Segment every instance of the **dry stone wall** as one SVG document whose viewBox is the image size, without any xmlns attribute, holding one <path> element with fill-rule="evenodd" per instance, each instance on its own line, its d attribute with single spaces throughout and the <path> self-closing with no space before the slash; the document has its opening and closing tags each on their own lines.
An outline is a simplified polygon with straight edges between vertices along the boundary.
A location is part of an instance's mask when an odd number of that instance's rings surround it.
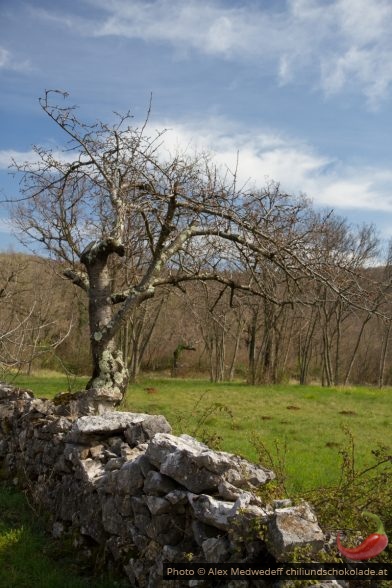
<svg viewBox="0 0 392 588">
<path fill-rule="evenodd" d="M 204 582 L 191 580 L 161 581 L 163 561 L 174 562 L 194 561 L 207 562 L 267 562 L 286 561 L 289 553 L 297 547 L 308 546 L 316 552 L 324 546 L 325 538 L 311 507 L 306 502 L 293 507 L 286 501 L 277 501 L 272 505 L 266 505 L 257 495 L 258 489 L 274 479 L 274 473 L 229 453 L 214 451 L 188 435 L 174 436 L 164 416 L 118 412 L 110 409 L 117 400 L 104 390 L 61 395 L 52 401 L 35 398 L 31 392 L 0 383 L 0 465 L 2 474 L 20 487 L 26 488 L 37 503 L 50 515 L 53 535 L 57 537 L 66 534 L 72 536 L 76 547 L 92 553 L 97 545 L 103 558 L 119 563 L 133 587 L 205 586 Z M 222 582 L 219 586 L 265 586 L 262 581 L 249 580 L 244 582 Z"/>
</svg>

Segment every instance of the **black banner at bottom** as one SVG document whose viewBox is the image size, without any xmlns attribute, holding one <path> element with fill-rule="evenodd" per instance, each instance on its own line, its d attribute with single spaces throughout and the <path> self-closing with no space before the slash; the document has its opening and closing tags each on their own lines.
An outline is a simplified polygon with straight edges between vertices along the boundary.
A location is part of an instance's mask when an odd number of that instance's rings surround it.
<svg viewBox="0 0 392 588">
<path fill-rule="evenodd" d="M 232 580 L 243 580 L 249 578 L 253 578 L 277 580 L 313 580 L 340 580 L 392 580 L 392 564 L 368 564 L 360 562 L 351 564 L 335 563 L 298 563 L 292 564 L 286 563 L 278 564 L 274 566 L 258 564 L 231 563 L 227 564 L 195 563 L 163 563 L 163 580 L 184 578 L 193 579 L 207 579 L 216 580 L 226 578 Z"/>
</svg>

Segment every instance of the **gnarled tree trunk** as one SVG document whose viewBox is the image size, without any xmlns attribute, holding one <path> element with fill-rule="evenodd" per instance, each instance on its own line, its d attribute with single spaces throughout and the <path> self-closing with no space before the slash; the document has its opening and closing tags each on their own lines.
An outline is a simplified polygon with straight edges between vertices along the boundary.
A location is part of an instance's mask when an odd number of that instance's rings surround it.
<svg viewBox="0 0 392 588">
<path fill-rule="evenodd" d="M 93 374 L 85 388 L 110 388 L 118 391 L 124 395 L 128 382 L 128 371 L 124 363 L 121 350 L 117 347 L 115 339 L 116 332 L 112 328 L 113 305 L 111 298 L 112 293 L 110 276 L 108 268 L 108 258 L 110 254 L 115 252 L 122 255 L 122 247 L 114 247 L 112 243 L 103 241 L 98 244 L 94 243 L 90 244 L 82 254 L 81 259 L 86 268 L 89 280 L 88 296 L 89 300 L 89 314 L 90 342 L 93 366 Z"/>
</svg>

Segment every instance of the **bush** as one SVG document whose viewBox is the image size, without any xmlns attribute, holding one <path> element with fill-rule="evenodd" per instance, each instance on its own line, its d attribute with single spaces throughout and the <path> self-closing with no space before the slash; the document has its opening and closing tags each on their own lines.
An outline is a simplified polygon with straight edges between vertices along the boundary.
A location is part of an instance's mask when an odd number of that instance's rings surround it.
<svg viewBox="0 0 392 588">
<path fill-rule="evenodd" d="M 356 459 L 355 440 L 350 430 L 345 428 L 345 444 L 339 451 L 341 463 L 339 480 L 335 485 L 313 489 L 305 493 L 289 496 L 285 484 L 287 478 L 286 467 L 287 444 L 276 442 L 272 450 L 265 445 L 259 436 L 253 435 L 252 442 L 258 453 L 260 463 L 272 469 L 276 474 L 276 480 L 265 490 L 270 495 L 262 497 L 269 499 L 287 497 L 294 501 L 304 499 L 311 503 L 315 510 L 320 524 L 326 534 L 335 537 L 339 530 L 344 531 L 347 537 L 345 543 L 357 543 L 360 537 L 365 537 L 375 530 L 370 528 L 365 518 L 361 516 L 363 511 L 368 511 L 378 515 L 384 523 L 386 534 L 392 538 L 392 457 L 388 452 L 387 448 L 381 446 L 369 451 L 369 464 L 359 470 L 356 465 Z M 374 560 L 381 563 L 391 562 L 391 545 Z M 330 555 L 329 561 L 338 560 L 340 556 L 337 551 L 332 549 Z"/>
</svg>

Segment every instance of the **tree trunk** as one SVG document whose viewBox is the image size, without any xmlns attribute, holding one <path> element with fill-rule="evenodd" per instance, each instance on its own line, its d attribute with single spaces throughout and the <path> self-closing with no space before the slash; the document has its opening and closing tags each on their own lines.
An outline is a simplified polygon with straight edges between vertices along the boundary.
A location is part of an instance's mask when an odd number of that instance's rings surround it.
<svg viewBox="0 0 392 588">
<path fill-rule="evenodd" d="M 341 352 L 340 354 L 341 338 L 342 316 L 342 303 L 339 298 L 337 305 L 335 313 L 336 319 L 336 340 L 335 349 L 334 382 L 334 386 L 339 386 L 340 382 Z"/>
<path fill-rule="evenodd" d="M 256 385 L 256 348 L 257 326 L 257 322 L 258 314 L 257 310 L 252 312 L 251 321 L 248 330 L 248 370 L 247 383 L 252 385 Z"/>
<path fill-rule="evenodd" d="M 352 370 L 357 354 L 362 337 L 366 324 L 368 323 L 372 315 L 369 313 L 364 320 L 361 325 L 359 333 L 357 337 L 356 343 L 353 351 L 351 357 L 346 373 L 344 380 L 344 385 L 346 386 L 348 385 Z"/>
<path fill-rule="evenodd" d="M 235 343 L 228 374 L 228 380 L 231 381 L 234 379 L 236 362 L 240 345 L 242 332 L 243 332 L 243 327 L 241 321 L 238 321 L 238 325 L 234 339 L 235 339 Z"/>
<path fill-rule="evenodd" d="M 132 354 L 130 360 L 128 361 L 129 379 L 130 383 L 135 383 L 137 378 L 139 374 L 140 369 L 141 359 L 138 348 L 138 342 L 136 341 L 133 346 L 132 350 Z"/>
<path fill-rule="evenodd" d="M 216 380 L 214 381 L 220 382 L 224 381 L 225 377 L 225 371 L 226 349 L 226 343 L 225 330 L 223 329 L 219 336 L 217 336 L 216 347 Z"/>
<path fill-rule="evenodd" d="M 378 385 L 381 389 L 384 385 L 385 368 L 387 351 L 389 342 L 389 338 L 391 327 L 391 322 L 388 322 L 385 329 L 383 338 L 380 359 L 379 366 L 379 370 Z"/>
<path fill-rule="evenodd" d="M 111 388 L 125 394 L 128 382 L 128 371 L 124 363 L 121 351 L 117 347 L 115 340 L 115 333 L 108 339 L 104 334 L 110 327 L 110 322 L 112 318 L 111 289 L 110 277 L 107 265 L 108 252 L 104 250 L 102 254 L 86 255 L 84 261 L 89 277 L 89 316 L 90 340 L 93 368 L 92 376 L 85 388 Z"/>
<path fill-rule="evenodd" d="M 274 363 L 273 352 L 273 343 L 274 333 L 272 325 L 267 323 L 266 326 L 267 330 L 266 335 L 265 345 L 263 347 L 262 361 L 261 370 L 261 379 L 262 383 L 273 383 L 273 367 Z"/>
<path fill-rule="evenodd" d="M 302 334 L 300 329 L 299 338 L 298 358 L 299 364 L 299 380 L 301 385 L 306 385 L 308 377 L 310 361 L 311 361 L 313 348 L 312 346 L 314 333 L 316 325 L 317 319 L 317 314 L 313 315 L 313 308 L 310 316 L 305 335 L 304 342 L 302 339 Z"/>
</svg>

